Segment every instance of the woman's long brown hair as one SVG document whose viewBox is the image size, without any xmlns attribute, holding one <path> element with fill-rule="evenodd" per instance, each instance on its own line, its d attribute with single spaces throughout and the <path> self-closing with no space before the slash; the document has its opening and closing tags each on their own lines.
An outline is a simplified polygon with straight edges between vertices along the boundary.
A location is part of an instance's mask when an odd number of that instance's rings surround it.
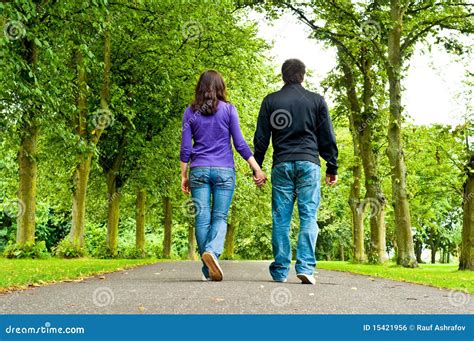
<svg viewBox="0 0 474 341">
<path fill-rule="evenodd" d="M 191 105 L 191 109 L 195 112 L 199 112 L 204 115 L 213 115 L 217 110 L 218 102 L 221 101 L 227 102 L 226 95 L 226 88 L 225 83 L 221 75 L 216 70 L 209 70 L 202 73 L 197 84 L 195 91 L 195 97 L 193 102 Z"/>
</svg>

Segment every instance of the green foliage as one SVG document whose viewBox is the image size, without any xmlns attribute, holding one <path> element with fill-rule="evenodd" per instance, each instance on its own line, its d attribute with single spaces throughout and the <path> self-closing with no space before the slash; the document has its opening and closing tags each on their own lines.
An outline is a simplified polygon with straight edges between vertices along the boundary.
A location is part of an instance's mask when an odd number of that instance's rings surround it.
<svg viewBox="0 0 474 341">
<path fill-rule="evenodd" d="M 80 248 L 79 248 L 75 245 L 67 238 L 64 238 L 53 250 L 53 254 L 56 256 L 60 258 L 79 258 L 85 256 L 85 254 L 84 249 Z"/>
<path fill-rule="evenodd" d="M 271 229 L 271 224 L 264 224 L 252 228 L 251 233 L 245 236 L 242 236 L 242 232 L 239 231 L 239 237 L 236 242 L 236 252 L 241 258 L 248 259 L 271 259 L 272 257 Z"/>
<path fill-rule="evenodd" d="M 45 259 L 50 257 L 50 256 L 46 248 L 46 245 L 44 241 L 42 241 L 35 243 L 26 243 L 21 245 L 14 243 L 9 243 L 5 249 L 3 253 L 4 257 L 9 258 L 13 258 L 20 259 L 24 258 Z"/>
</svg>

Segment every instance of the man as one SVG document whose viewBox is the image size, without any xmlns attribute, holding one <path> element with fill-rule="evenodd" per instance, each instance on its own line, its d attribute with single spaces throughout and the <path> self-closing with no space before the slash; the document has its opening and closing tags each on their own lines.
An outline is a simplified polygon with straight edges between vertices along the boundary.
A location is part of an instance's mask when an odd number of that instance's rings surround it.
<svg viewBox="0 0 474 341">
<path fill-rule="evenodd" d="M 318 233 L 317 212 L 320 200 L 320 167 L 319 154 L 326 162 L 326 183 L 333 186 L 337 181 L 337 164 L 338 150 L 327 106 L 322 96 L 307 90 L 302 85 L 305 73 L 305 64 L 297 59 L 290 59 L 285 61 L 282 67 L 282 76 L 285 84 L 282 89 L 265 97 L 261 105 L 254 140 L 255 158 L 261 167 L 271 138 L 273 147 L 272 190 L 272 241 L 274 260 L 270 266 L 270 273 L 274 281 L 286 283 L 292 258 L 289 234 L 294 204 L 297 200 L 300 224 L 296 255 L 296 276 L 305 284 L 315 284 L 314 271 L 316 263 L 315 248 Z M 261 185 L 261 179 L 254 178 L 257 185 Z"/>
</svg>

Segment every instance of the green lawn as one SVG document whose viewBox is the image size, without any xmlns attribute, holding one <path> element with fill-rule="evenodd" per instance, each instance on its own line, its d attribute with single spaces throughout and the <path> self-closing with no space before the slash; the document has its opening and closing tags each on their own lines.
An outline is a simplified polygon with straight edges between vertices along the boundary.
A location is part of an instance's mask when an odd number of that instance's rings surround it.
<svg viewBox="0 0 474 341">
<path fill-rule="evenodd" d="M 58 259 L 54 258 L 42 260 L 20 259 L 10 259 L 0 258 L 0 293 L 12 289 L 22 289 L 32 285 L 35 286 L 67 280 L 79 280 L 83 278 L 97 274 L 101 274 L 145 264 L 154 263 L 158 261 L 157 259 L 138 259 L 134 260 L 128 259 L 113 259 L 109 260 L 84 258 L 80 259 Z"/>
<path fill-rule="evenodd" d="M 322 269 L 348 272 L 367 275 L 401 281 L 423 284 L 441 288 L 445 288 L 454 289 L 465 292 L 474 293 L 474 272 L 470 271 L 457 271 L 457 265 L 451 264 L 421 264 L 419 268 L 413 269 L 409 269 L 398 266 L 393 263 L 382 265 L 353 264 L 348 262 L 332 261 L 319 261 L 318 268 Z"/>
</svg>

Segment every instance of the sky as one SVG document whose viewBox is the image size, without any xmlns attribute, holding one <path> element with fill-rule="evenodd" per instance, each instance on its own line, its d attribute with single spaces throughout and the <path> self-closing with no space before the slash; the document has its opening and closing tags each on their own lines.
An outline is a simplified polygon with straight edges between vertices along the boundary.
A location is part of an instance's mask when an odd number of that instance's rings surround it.
<svg viewBox="0 0 474 341">
<path fill-rule="evenodd" d="M 465 111 L 465 103 L 459 100 L 458 94 L 461 88 L 465 73 L 465 66 L 458 62 L 454 61 L 452 56 L 439 47 L 433 46 L 430 54 L 423 54 L 421 49 L 417 49 L 415 53 L 410 60 L 408 75 L 401 84 L 405 89 L 402 100 L 405 107 L 407 120 L 416 124 L 429 124 L 436 123 L 456 125 L 463 122 L 462 115 Z M 307 38 L 311 30 L 288 12 L 279 19 L 271 23 L 265 19 L 263 15 L 252 11 L 249 18 L 258 22 L 259 36 L 268 42 L 273 44 L 271 54 L 276 64 L 280 65 L 288 58 L 300 58 L 312 72 L 312 76 L 308 79 L 320 89 L 319 84 L 336 65 L 336 53 L 334 48 L 327 48 L 316 40 Z M 470 62 L 470 69 L 474 70 L 474 62 Z"/>
</svg>

